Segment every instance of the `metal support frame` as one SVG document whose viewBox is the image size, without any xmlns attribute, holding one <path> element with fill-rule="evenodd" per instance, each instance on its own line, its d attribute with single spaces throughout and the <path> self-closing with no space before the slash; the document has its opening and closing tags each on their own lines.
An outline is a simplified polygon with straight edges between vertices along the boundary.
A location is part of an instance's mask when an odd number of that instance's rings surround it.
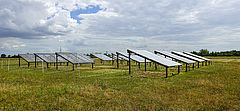
<svg viewBox="0 0 240 111">
<path fill-rule="evenodd" d="M 186 62 L 186 71 L 184 72 L 187 72 L 187 68 L 188 64 Z"/>
<path fill-rule="evenodd" d="M 36 54 L 34 54 L 35 56 L 35 67 L 36 69 L 37 62 L 37 58 Z"/>
<path fill-rule="evenodd" d="M 178 66 L 178 74 L 180 74 L 180 66 Z"/>
<path fill-rule="evenodd" d="M 186 63 L 186 71 L 184 72 L 187 72 L 188 68 L 187 70 L 188 64 L 189 66 L 191 65 L 187 63 L 181 60 L 173 58 L 172 57 L 161 53 L 157 51 L 154 51 L 155 54 L 159 54 L 164 56 L 166 58 L 167 57 L 172 58 L 173 61 L 177 61 L 181 62 Z M 194 68 L 194 64 L 193 62 L 193 66 Z M 180 56 L 180 55 L 179 54 L 179 56 Z M 190 68 L 189 69 L 190 71 Z"/>
<path fill-rule="evenodd" d="M 74 64 L 72 64 L 73 66 L 73 71 L 74 69 Z"/>
<path fill-rule="evenodd" d="M 19 68 L 20 66 L 20 55 L 18 55 L 19 61 Z"/>
<path fill-rule="evenodd" d="M 130 55 L 131 57 L 131 52 L 127 52 L 129 53 L 129 74 L 131 74 L 131 63 L 130 62 L 131 60 Z"/>
<path fill-rule="evenodd" d="M 118 57 L 119 59 L 119 54 L 117 52 L 117 58 L 116 62 L 117 64 L 117 68 L 119 68 L 119 61 Z"/>
<path fill-rule="evenodd" d="M 166 79 L 168 76 L 168 67 L 166 67 Z"/>
<path fill-rule="evenodd" d="M 145 60 L 145 73 L 146 71 L 146 64 L 147 66 L 146 61 L 146 57 Z"/>
<path fill-rule="evenodd" d="M 132 52 L 133 53 L 141 57 L 145 58 L 145 72 L 146 70 L 146 64 L 147 66 L 146 61 L 147 58 L 137 54 L 129 50 L 126 51 L 129 53 L 128 59 L 129 58 L 129 62 L 130 60 L 130 56 Z M 166 79 L 168 76 L 168 68 L 170 67 L 162 65 L 166 68 Z M 131 74 L 131 66 L 130 61 L 129 64 L 129 74 Z M 180 73 L 180 65 L 178 65 L 178 73 Z M 155 67 L 156 67 L 156 63 L 155 62 Z M 152 61 L 154 62 L 156 61 Z M 187 64 L 185 65 L 187 66 Z M 185 68 L 187 69 L 187 67 Z M 161 65 L 161 64 L 160 63 L 160 65 Z"/>
<path fill-rule="evenodd" d="M 155 62 L 155 70 L 157 70 L 157 64 Z"/>
<path fill-rule="evenodd" d="M 114 65 L 113 52 L 112 54 L 112 65 Z"/>
<path fill-rule="evenodd" d="M 56 69 L 58 69 L 58 54 L 56 52 Z"/>
</svg>

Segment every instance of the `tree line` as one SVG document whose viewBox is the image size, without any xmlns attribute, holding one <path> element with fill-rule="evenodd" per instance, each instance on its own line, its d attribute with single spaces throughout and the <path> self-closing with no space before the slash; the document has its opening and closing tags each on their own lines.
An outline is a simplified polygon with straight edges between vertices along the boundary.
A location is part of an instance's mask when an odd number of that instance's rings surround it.
<svg viewBox="0 0 240 111">
<path fill-rule="evenodd" d="M 228 51 L 214 52 L 210 52 L 206 49 L 202 49 L 200 50 L 198 51 L 200 52 L 194 51 L 190 52 L 192 53 L 200 56 L 240 56 L 240 51 L 232 50 L 233 51 Z M 3 54 L 1 54 L 1 58 L 18 58 L 18 55 L 12 55 L 14 56 Z M 91 54 L 86 54 L 88 56 Z"/>
<path fill-rule="evenodd" d="M 193 51 L 191 53 L 201 56 L 240 56 L 240 51 L 233 50 L 229 51 L 214 52 L 210 52 L 206 49 L 201 49 L 199 52 Z"/>
<path fill-rule="evenodd" d="M 12 55 L 14 56 L 8 55 L 8 56 L 5 54 L 1 54 L 1 58 L 18 58 L 18 55 Z"/>
</svg>

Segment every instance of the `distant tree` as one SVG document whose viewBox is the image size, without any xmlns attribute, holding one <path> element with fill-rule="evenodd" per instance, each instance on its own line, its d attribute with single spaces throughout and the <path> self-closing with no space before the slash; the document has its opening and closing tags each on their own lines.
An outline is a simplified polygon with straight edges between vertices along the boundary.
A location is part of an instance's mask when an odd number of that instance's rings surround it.
<svg viewBox="0 0 240 111">
<path fill-rule="evenodd" d="M 194 51 L 190 53 L 194 54 L 198 55 L 199 54 L 195 51 Z"/>
<path fill-rule="evenodd" d="M 18 58 L 18 55 L 13 55 L 12 58 Z"/>
<path fill-rule="evenodd" d="M 11 58 L 11 55 L 8 55 L 8 58 Z"/>
<path fill-rule="evenodd" d="M 200 51 L 200 55 L 203 56 L 208 56 L 209 55 L 209 51 L 206 49 L 201 49 Z"/>
<path fill-rule="evenodd" d="M 1 54 L 1 58 L 6 58 L 6 54 Z"/>
</svg>

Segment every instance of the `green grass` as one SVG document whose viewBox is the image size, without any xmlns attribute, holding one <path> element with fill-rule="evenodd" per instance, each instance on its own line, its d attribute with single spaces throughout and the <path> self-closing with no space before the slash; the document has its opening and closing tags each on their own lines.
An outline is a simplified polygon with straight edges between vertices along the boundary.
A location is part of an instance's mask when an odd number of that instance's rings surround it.
<svg viewBox="0 0 240 111">
<path fill-rule="evenodd" d="M 62 67 L 57 70 L 54 68 L 45 69 L 45 73 L 42 73 L 42 69 L 31 70 L 27 71 L 17 71 L 15 70 L 34 69 L 34 64 L 31 64 L 31 68 L 18 68 L 18 61 L 11 60 L 10 71 L 8 71 L 5 60 L 3 69 L 0 68 L 0 110 L 240 110 L 240 87 L 239 83 L 240 79 L 239 72 L 240 63 L 239 59 L 225 57 L 215 61 L 215 72 L 213 65 L 207 66 L 200 66 L 197 70 L 209 71 L 208 72 L 194 71 L 185 72 L 185 64 L 181 68 L 181 73 L 176 76 L 177 68 L 169 68 L 169 77 L 165 79 L 165 67 L 154 71 L 154 67 L 148 68 L 146 73 L 144 69 L 138 70 L 133 70 L 131 75 L 128 74 L 128 67 L 125 63 L 120 65 L 118 70 L 115 63 L 112 67 L 111 63 L 105 62 L 105 65 L 100 64 L 100 60 L 97 60 L 93 70 L 90 64 L 85 64 L 80 67 L 80 76 L 83 78 L 79 78 L 79 67 L 74 71 L 54 73 L 49 72 L 61 71 L 72 68 L 69 63 L 69 67 L 62 65 Z M 136 63 L 132 63 L 132 69 L 137 69 Z M 25 62 L 21 60 L 21 64 L 28 66 Z M 90 75 L 98 75 L 100 76 L 84 77 Z M 142 64 L 140 68 L 144 68 L 144 64 Z M 1 58 L 0 60 L 0 66 L 2 63 Z M 231 60 L 226 63 L 229 58 Z M 40 68 L 41 64 L 37 67 Z"/>
</svg>

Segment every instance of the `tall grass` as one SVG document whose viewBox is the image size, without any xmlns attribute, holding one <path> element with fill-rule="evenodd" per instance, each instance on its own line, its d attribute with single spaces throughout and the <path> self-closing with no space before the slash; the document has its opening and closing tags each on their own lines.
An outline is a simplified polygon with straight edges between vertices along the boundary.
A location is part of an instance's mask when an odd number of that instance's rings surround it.
<svg viewBox="0 0 240 111">
<path fill-rule="evenodd" d="M 209 72 L 194 71 L 184 72 L 185 65 L 181 67 L 182 72 L 176 76 L 177 68 L 170 68 L 170 77 L 165 79 L 165 68 L 161 67 L 161 69 L 156 70 L 152 67 L 148 68 L 146 73 L 143 69 L 133 71 L 131 75 L 128 74 L 128 67 L 125 63 L 120 65 L 119 69 L 116 68 L 116 64 L 112 65 L 106 62 L 103 66 L 98 59 L 93 70 L 90 64 L 85 64 L 73 71 L 54 73 L 48 73 L 72 68 L 62 64 L 63 67 L 57 70 L 55 68 L 45 69 L 45 73 L 42 73 L 40 69 L 26 71 L 15 71 L 18 66 L 17 62 L 12 61 L 12 65 L 9 72 L 5 62 L 3 69 L 0 69 L 0 110 L 240 110 L 240 87 L 239 83 L 240 79 L 239 73 L 240 61 L 236 59 L 226 62 L 227 58 L 221 58 L 222 60 L 215 61 L 215 72 L 213 65 L 206 66 L 202 66 L 197 70 L 203 70 Z M 132 68 L 137 70 L 137 68 L 133 62 Z M 79 78 L 79 68 L 80 70 L 80 75 L 83 78 Z M 29 68 L 34 69 L 34 64 Z M 91 75 L 99 75 L 101 76 L 88 76 Z M 30 69 L 28 68 L 19 68 L 22 69 Z M 27 64 L 22 61 L 22 64 Z M 143 68 L 144 64 L 140 66 Z"/>
</svg>

